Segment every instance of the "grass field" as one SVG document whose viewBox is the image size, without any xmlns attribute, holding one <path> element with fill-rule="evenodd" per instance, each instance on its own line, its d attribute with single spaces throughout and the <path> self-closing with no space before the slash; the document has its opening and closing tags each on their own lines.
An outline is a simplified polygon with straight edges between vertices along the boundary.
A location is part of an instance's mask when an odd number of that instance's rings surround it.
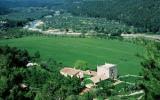
<svg viewBox="0 0 160 100">
<path fill-rule="evenodd" d="M 96 69 L 96 65 L 104 64 L 106 62 L 117 64 L 119 73 L 120 75 L 127 74 L 138 74 L 141 70 L 140 61 L 142 60 L 136 56 L 137 53 L 142 54 L 144 50 L 141 46 L 134 44 L 117 40 L 94 39 L 92 38 L 79 38 L 59 37 L 48 37 L 42 36 L 38 37 L 34 36 L 31 37 L 27 37 L 15 39 L 5 40 L 0 40 L 0 45 L 4 45 L 7 44 L 10 46 L 15 46 L 20 48 L 24 48 L 28 50 L 32 53 L 39 51 L 43 59 L 53 58 L 58 61 L 63 63 L 66 66 L 73 66 L 76 60 L 84 60 L 88 62 L 91 69 Z"/>
</svg>

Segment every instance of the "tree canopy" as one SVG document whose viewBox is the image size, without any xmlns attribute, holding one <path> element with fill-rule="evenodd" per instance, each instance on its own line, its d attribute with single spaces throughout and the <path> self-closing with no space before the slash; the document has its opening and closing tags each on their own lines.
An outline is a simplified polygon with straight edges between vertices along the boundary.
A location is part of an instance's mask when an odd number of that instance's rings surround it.
<svg viewBox="0 0 160 100">
<path fill-rule="evenodd" d="M 145 91 L 145 99 L 148 100 L 156 100 L 160 99 L 160 79 L 159 75 L 160 71 L 160 48 L 159 43 L 148 43 L 146 47 L 146 52 L 144 58 L 143 57 L 144 61 L 142 63 L 143 69 L 143 73 L 144 79 L 141 85 L 140 85 Z"/>
<path fill-rule="evenodd" d="M 139 32 L 145 32 L 149 31 L 151 32 L 155 32 L 159 33 L 160 30 L 159 29 L 160 23 L 159 25 L 160 19 L 158 16 L 159 16 L 160 8 L 159 9 L 160 1 L 158 0 L 122 0 L 83 0 L 79 0 L 79 3 L 75 3 L 74 0 L 69 0 L 73 3 L 70 3 L 71 6 L 68 7 L 69 10 L 72 14 L 80 16 L 84 16 L 100 18 L 100 17 L 105 18 L 109 20 L 116 20 L 121 22 L 125 22 L 126 24 L 136 26 L 134 27 L 139 27 Z"/>
</svg>

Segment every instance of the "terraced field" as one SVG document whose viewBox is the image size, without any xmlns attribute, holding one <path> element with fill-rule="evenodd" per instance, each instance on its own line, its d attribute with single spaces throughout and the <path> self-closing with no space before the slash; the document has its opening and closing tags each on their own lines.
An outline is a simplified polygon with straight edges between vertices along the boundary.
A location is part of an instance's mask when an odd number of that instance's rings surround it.
<svg viewBox="0 0 160 100">
<path fill-rule="evenodd" d="M 24 48 L 28 50 L 32 53 L 34 53 L 37 51 L 39 51 L 43 59 L 53 58 L 58 61 L 63 63 L 66 66 L 73 66 L 76 61 L 79 60 L 83 60 L 88 62 L 89 64 L 88 68 L 92 69 L 96 69 L 97 64 L 98 65 L 103 64 L 106 62 L 117 64 L 119 72 L 120 75 L 129 74 L 138 74 L 141 70 L 140 61 L 142 60 L 136 56 L 137 53 L 141 54 L 144 52 L 144 48 L 142 46 L 130 43 L 117 40 L 98 39 L 90 38 L 78 38 L 60 37 L 56 37 L 38 36 L 40 37 L 34 36 L 30 36 L 32 37 L 27 37 L 15 39 L 5 40 L 0 40 L 0 45 L 4 45 L 7 44 L 10 46 L 15 46 L 20 48 Z"/>
</svg>

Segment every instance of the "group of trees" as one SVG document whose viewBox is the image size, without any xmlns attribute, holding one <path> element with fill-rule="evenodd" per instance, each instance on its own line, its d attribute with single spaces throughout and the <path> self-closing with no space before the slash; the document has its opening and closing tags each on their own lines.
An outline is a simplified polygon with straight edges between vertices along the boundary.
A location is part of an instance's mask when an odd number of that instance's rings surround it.
<svg viewBox="0 0 160 100">
<path fill-rule="evenodd" d="M 124 0 L 123 2 L 120 0 L 84 0 L 86 1 L 79 0 L 79 2 L 78 3 L 74 3 L 74 0 L 70 0 L 72 5 L 68 7 L 69 11 L 73 14 L 76 15 L 92 17 L 100 18 L 101 17 L 105 18 L 109 20 L 116 20 L 122 22 L 124 22 L 129 25 L 132 25 L 139 28 L 138 32 L 147 32 L 147 31 L 151 32 L 155 32 L 159 33 L 160 29 L 159 31 L 160 23 L 159 25 L 160 19 L 158 16 L 159 16 L 160 8 L 159 9 L 160 1 L 158 0 L 136 0 Z"/>
<path fill-rule="evenodd" d="M 25 67 L 29 61 L 30 59 L 31 61 L 31 58 L 26 50 L 20 50 L 15 47 L 11 48 L 7 46 L 3 46 L 5 47 L 1 47 L 0 50 L 1 54 L 5 55 L 7 59 L 7 63 L 8 67 L 18 66 L 22 67 L 21 66 Z"/>
<path fill-rule="evenodd" d="M 147 41 L 146 52 L 144 58 L 143 56 L 144 61 L 142 62 L 143 70 L 142 76 L 143 75 L 144 77 L 144 79 L 143 82 L 139 85 L 144 89 L 145 93 L 145 99 L 148 100 L 159 100 L 160 98 L 160 76 L 159 78 L 160 70 L 160 47 L 159 43 L 151 43 L 153 42 L 149 43 Z"/>
<path fill-rule="evenodd" d="M 39 32 L 35 32 L 21 29 L 22 28 L 8 28 L 10 29 L 0 30 L 0 38 L 3 39 L 17 38 L 24 37 L 22 36 L 36 35 L 43 35 Z"/>
<path fill-rule="evenodd" d="M 26 20 L 5 20 L 6 22 L 1 28 L 5 29 L 9 28 L 13 28 L 22 27 L 29 21 Z"/>
<path fill-rule="evenodd" d="M 49 7 L 55 5 L 53 6 L 59 5 L 63 5 L 64 1 L 65 0 L 47 0 L 49 1 L 43 0 L 1 0 L 0 2 L 0 6 L 9 8 L 20 7 L 42 7 L 46 6 Z"/>
<path fill-rule="evenodd" d="M 77 96 L 84 87 L 81 83 L 79 79 L 75 78 L 65 77 L 61 75 L 60 76 L 59 69 L 61 68 L 62 64 L 57 62 L 52 59 L 51 59 L 47 61 L 35 60 L 39 62 L 39 66 L 26 67 L 26 64 L 30 61 L 36 61 L 33 59 L 40 59 L 39 56 L 40 58 L 39 52 L 36 52 L 35 55 L 31 56 L 29 54 L 26 50 L 21 50 L 17 48 L 13 47 L 3 46 L 4 47 L 0 47 L 0 95 L 0 99 L 9 100 L 23 100 L 21 99 L 29 100 L 27 99 L 33 100 L 33 99 L 37 100 L 41 100 L 45 99 L 50 100 L 60 99 L 63 100 L 69 96 Z"/>
<path fill-rule="evenodd" d="M 3 7 L 0 7 L 0 15 L 3 15 L 9 13 L 11 10 L 7 8 Z"/>
<path fill-rule="evenodd" d="M 15 28 L 19 27 L 23 27 L 25 25 L 30 21 L 31 21 L 44 17 L 44 16 L 52 13 L 54 12 L 50 11 L 50 9 L 42 7 L 30 7 L 26 8 L 15 8 L 13 9 L 9 12 L 2 15 L 0 15 L 0 21 L 6 22 L 5 23 L 4 22 L 2 26 L 0 22 L 0 29 Z M 5 11 L 6 10 L 2 10 L 4 13 Z M 1 10 L 0 8 L 0 13 L 1 11 Z"/>
<path fill-rule="evenodd" d="M 46 24 L 44 24 L 37 28 L 39 28 L 43 30 L 56 29 L 61 29 L 59 30 L 68 32 L 72 31 L 75 32 L 79 32 L 85 35 L 85 34 L 92 35 L 92 36 L 95 35 L 108 36 L 106 35 L 116 36 L 120 36 L 122 32 L 123 33 L 136 33 L 138 29 L 133 26 L 129 26 L 121 22 L 119 22 L 112 20 L 107 20 L 104 18 L 94 18 L 78 16 L 74 16 L 70 14 L 66 13 L 65 13 L 58 16 L 53 16 L 50 18 L 43 18 L 42 21 Z"/>
<path fill-rule="evenodd" d="M 81 60 L 77 60 L 74 65 L 74 66 L 76 69 L 87 70 L 88 69 L 87 66 L 88 68 L 88 63 L 85 61 Z"/>
</svg>

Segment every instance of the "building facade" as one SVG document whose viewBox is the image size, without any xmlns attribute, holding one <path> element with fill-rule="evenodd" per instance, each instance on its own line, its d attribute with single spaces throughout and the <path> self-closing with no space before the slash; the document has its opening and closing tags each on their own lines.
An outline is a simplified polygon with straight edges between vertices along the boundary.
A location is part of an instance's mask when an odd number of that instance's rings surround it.
<svg viewBox="0 0 160 100">
<path fill-rule="evenodd" d="M 112 64 L 108 64 L 106 63 L 103 65 L 97 66 L 97 76 L 98 76 L 102 79 L 100 80 L 110 79 L 108 78 L 112 79 L 116 79 L 117 77 L 117 69 L 116 65 Z"/>
<path fill-rule="evenodd" d="M 112 64 L 105 63 L 104 65 L 97 66 L 97 72 L 88 70 L 87 71 L 83 71 L 78 69 L 70 68 L 66 67 L 60 70 L 60 73 L 65 76 L 67 77 L 68 76 L 72 77 L 74 76 L 81 79 L 84 78 L 84 75 L 89 75 L 91 76 L 90 80 L 94 83 L 94 85 L 99 82 L 103 80 L 112 79 L 116 79 L 118 74 L 117 68 L 116 65 Z"/>
</svg>

